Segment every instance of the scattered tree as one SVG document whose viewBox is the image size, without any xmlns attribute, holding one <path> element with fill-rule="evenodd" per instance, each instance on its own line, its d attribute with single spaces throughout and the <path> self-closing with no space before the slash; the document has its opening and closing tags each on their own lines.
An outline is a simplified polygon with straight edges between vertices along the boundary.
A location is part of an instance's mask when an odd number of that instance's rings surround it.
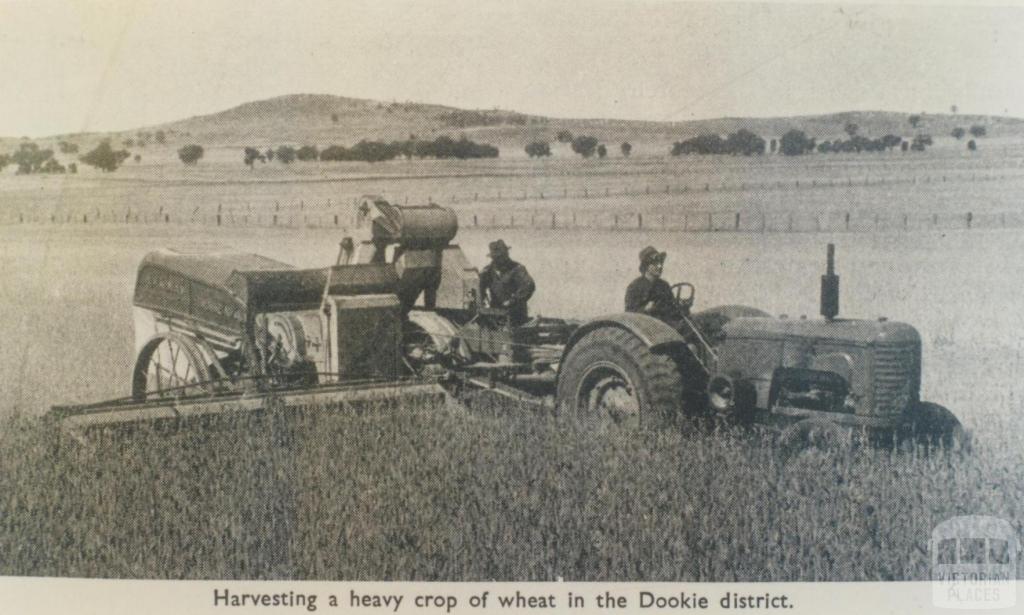
<svg viewBox="0 0 1024 615">
<path fill-rule="evenodd" d="M 109 140 L 104 140 L 92 150 L 80 158 L 81 162 L 97 168 L 105 172 L 112 172 L 116 170 L 124 160 L 130 157 L 130 153 L 126 150 L 113 150 Z"/>
<path fill-rule="evenodd" d="M 632 145 L 628 142 L 623 142 L 620 146 L 620 150 L 624 158 L 625 157 L 630 157 L 632 149 Z"/>
<path fill-rule="evenodd" d="M 138 164 L 139 163 L 141 163 L 141 159 L 142 159 L 140 154 L 135 154 L 134 157 L 134 162 Z"/>
<path fill-rule="evenodd" d="M 598 145 L 598 139 L 592 136 L 577 136 L 572 141 L 571 146 L 573 151 L 585 158 L 591 157 L 595 152 Z"/>
<path fill-rule="evenodd" d="M 770 153 L 774 153 L 773 154 L 777 151 L 778 147 L 778 140 L 774 138 L 773 137 L 770 141 Z"/>
<path fill-rule="evenodd" d="M 929 146 L 933 144 L 932 136 L 925 134 L 920 134 L 915 136 L 909 148 L 914 151 L 919 151 L 923 152 Z"/>
<path fill-rule="evenodd" d="M 976 151 L 977 147 L 977 145 L 974 139 L 972 139 L 968 141 L 967 145 L 967 149 L 970 151 Z"/>
<path fill-rule="evenodd" d="M 339 119 L 339 115 L 336 113 L 332 113 L 331 115 L 331 119 L 332 123 L 338 123 Z"/>
<path fill-rule="evenodd" d="M 273 161 L 275 156 L 275 152 L 273 148 L 268 148 L 264 154 L 266 161 L 271 162 Z"/>
<path fill-rule="evenodd" d="M 558 132 L 556 139 L 559 143 L 571 143 L 573 140 L 573 136 L 571 132 L 567 130 L 562 130 Z"/>
<path fill-rule="evenodd" d="M 844 127 L 844 131 L 848 134 L 848 136 L 852 138 L 858 134 L 859 127 L 856 123 L 852 122 L 847 122 Z"/>
<path fill-rule="evenodd" d="M 736 132 L 729 135 L 726 139 L 724 145 L 726 153 L 734 155 L 743 155 L 748 156 L 756 154 L 760 155 L 764 152 L 766 143 L 764 139 L 749 130 L 741 129 Z"/>
<path fill-rule="evenodd" d="M 77 169 L 77 164 L 72 162 L 68 164 L 68 173 L 73 174 L 77 174 L 78 168 Z"/>
<path fill-rule="evenodd" d="M 11 159 L 10 155 L 6 154 L 0 154 L 0 172 L 2 172 L 5 167 L 11 163 Z"/>
<path fill-rule="evenodd" d="M 551 152 L 549 143 L 545 141 L 536 141 L 526 144 L 525 151 L 531 159 L 532 158 L 537 157 L 537 158 L 551 156 Z"/>
<path fill-rule="evenodd" d="M 42 149 L 36 144 L 32 142 L 23 142 L 19 144 L 19 149 L 10 157 L 10 161 L 18 167 L 17 174 L 28 174 L 40 172 L 44 164 L 53 157 L 53 151 L 49 149 Z"/>
<path fill-rule="evenodd" d="M 973 137 L 978 138 L 986 136 L 987 130 L 985 126 L 976 124 L 970 127 L 969 132 Z"/>
<path fill-rule="evenodd" d="M 922 116 L 915 114 L 908 116 L 908 121 L 912 127 L 916 129 L 921 121 Z"/>
<path fill-rule="evenodd" d="M 264 162 L 267 161 L 257 148 L 250 147 L 246 147 L 244 150 L 244 164 L 252 169 L 257 160 Z"/>
<path fill-rule="evenodd" d="M 317 160 L 319 156 L 319 152 L 316 146 L 310 145 L 304 145 L 297 150 L 296 154 L 296 158 L 300 161 L 308 162 Z"/>
<path fill-rule="evenodd" d="M 962 139 L 966 135 L 966 130 L 961 127 L 956 127 L 951 130 L 951 135 L 958 140 Z"/>
<path fill-rule="evenodd" d="M 803 131 L 796 129 L 791 129 L 782 136 L 780 142 L 780 149 L 781 153 L 788 156 L 801 155 L 807 152 L 814 150 L 816 146 L 815 139 L 809 138 Z"/>
<path fill-rule="evenodd" d="M 190 144 L 178 149 L 178 158 L 186 165 L 194 165 L 204 156 L 204 150 L 202 146 L 197 144 Z"/>
<path fill-rule="evenodd" d="M 600 144 L 597 148 L 597 153 L 599 158 L 605 158 L 607 155 L 607 149 L 605 145 L 604 144 Z"/>
<path fill-rule="evenodd" d="M 290 146 L 279 146 L 276 152 L 276 156 L 279 162 L 285 164 L 289 164 L 295 160 L 296 152 L 294 148 Z"/>
<path fill-rule="evenodd" d="M 909 142 L 905 140 L 902 140 L 900 145 L 902 153 L 903 152 L 907 152 L 909 148 Z"/>
<path fill-rule="evenodd" d="M 166 133 L 162 130 L 158 130 L 155 134 L 155 139 L 158 144 L 164 144 L 166 141 Z"/>
<path fill-rule="evenodd" d="M 49 174 L 62 174 L 66 172 L 66 168 L 53 158 L 49 158 L 39 169 L 37 172 Z"/>
</svg>

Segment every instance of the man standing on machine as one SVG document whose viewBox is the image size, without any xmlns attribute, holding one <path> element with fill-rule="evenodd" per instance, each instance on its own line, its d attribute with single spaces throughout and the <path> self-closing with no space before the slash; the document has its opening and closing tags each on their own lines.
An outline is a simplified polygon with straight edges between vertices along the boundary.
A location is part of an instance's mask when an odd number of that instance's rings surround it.
<svg viewBox="0 0 1024 615">
<path fill-rule="evenodd" d="M 525 267 L 509 257 L 509 248 L 502 239 L 489 243 L 489 255 L 491 263 L 484 268 L 480 275 L 481 290 L 489 306 L 495 308 L 504 308 L 508 310 L 510 324 L 514 327 L 520 326 L 529 321 L 527 303 L 535 290 L 535 283 Z"/>
</svg>

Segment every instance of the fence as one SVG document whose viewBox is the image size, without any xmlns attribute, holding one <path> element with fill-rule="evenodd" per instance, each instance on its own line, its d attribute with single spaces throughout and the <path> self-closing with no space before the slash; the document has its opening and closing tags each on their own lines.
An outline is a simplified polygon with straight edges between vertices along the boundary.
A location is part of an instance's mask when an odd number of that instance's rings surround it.
<svg viewBox="0 0 1024 615">
<path fill-rule="evenodd" d="M 445 195 L 428 195 L 424 200 L 446 204 L 488 203 L 520 201 L 570 200 L 671 195 L 693 195 L 706 193 L 783 191 L 838 188 L 901 186 L 964 183 L 977 183 L 995 181 L 1024 179 L 1024 174 L 1019 173 L 967 172 L 951 172 L 946 174 L 901 176 L 873 176 L 838 178 L 778 179 L 758 181 L 698 180 L 683 184 L 663 183 L 647 183 L 641 186 L 540 187 L 524 190 L 498 190 L 491 192 L 456 193 Z M 398 201 L 406 203 L 420 201 L 404 196 Z"/>
<path fill-rule="evenodd" d="M 1024 228 L 1024 211 L 938 213 L 878 211 L 836 211 L 820 212 L 798 211 L 673 211 L 669 213 L 635 211 L 553 210 L 524 211 L 458 211 L 459 223 L 463 229 L 529 229 L 631 231 L 778 233 L 783 232 L 872 232 L 887 231 L 904 232 L 938 230 Z M 97 209 L 87 211 L 39 213 L 8 212 L 0 218 L 0 223 L 10 225 L 181 225 L 202 227 L 343 229 L 350 226 L 351 208 L 262 211 L 252 209 L 205 211 L 196 206 L 191 212 L 128 209 L 121 211 Z"/>
<path fill-rule="evenodd" d="M 620 231 L 715 232 L 850 232 L 913 231 L 1024 227 L 1024 214 L 1018 211 L 986 212 L 935 212 L 878 210 L 864 211 L 811 211 L 711 210 L 687 209 L 692 203 L 671 203 L 671 198 L 633 211 L 618 209 L 601 210 L 586 206 L 565 206 L 561 203 L 527 209 L 515 201 L 573 200 L 660 194 L 675 195 L 697 191 L 826 189 L 844 186 L 883 186 L 1011 179 L 1023 179 L 1024 175 L 972 174 L 930 176 L 795 180 L 712 184 L 652 187 L 597 188 L 593 186 L 555 191 L 536 188 L 514 195 L 497 190 L 492 194 L 451 195 L 435 200 L 432 195 L 425 198 L 392 197 L 396 203 L 423 203 L 458 204 L 459 225 L 465 228 L 496 229 L 582 229 Z M 215 227 L 348 228 L 353 210 L 350 203 L 327 200 L 322 202 L 262 203 L 228 206 L 207 204 L 179 206 L 174 209 L 156 208 L 102 208 L 60 207 L 47 212 L 35 210 L 13 211 L 0 205 L 0 224 L 14 225 L 103 224 L 189 225 Z M 506 203 L 513 207 L 471 208 L 471 203 Z"/>
</svg>

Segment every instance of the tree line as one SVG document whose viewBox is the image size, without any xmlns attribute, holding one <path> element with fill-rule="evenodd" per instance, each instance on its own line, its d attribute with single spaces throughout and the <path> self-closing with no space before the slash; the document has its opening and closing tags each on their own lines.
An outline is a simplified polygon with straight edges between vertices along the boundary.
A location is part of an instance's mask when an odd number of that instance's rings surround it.
<svg viewBox="0 0 1024 615">
<path fill-rule="evenodd" d="M 289 164 L 295 161 L 317 161 L 335 162 L 346 161 L 381 162 L 403 157 L 407 159 L 417 158 L 458 159 L 498 158 L 500 149 L 489 144 L 477 143 L 464 136 L 457 140 L 447 136 L 442 136 L 432 140 L 421 140 L 410 134 L 409 140 L 386 142 L 363 140 L 350 147 L 339 145 L 331 145 L 321 150 L 314 145 L 305 145 L 298 147 L 284 145 L 263 151 L 254 147 L 245 147 L 243 154 L 243 162 L 252 168 L 256 162 L 271 162 L 275 160 L 284 164 Z"/>
</svg>

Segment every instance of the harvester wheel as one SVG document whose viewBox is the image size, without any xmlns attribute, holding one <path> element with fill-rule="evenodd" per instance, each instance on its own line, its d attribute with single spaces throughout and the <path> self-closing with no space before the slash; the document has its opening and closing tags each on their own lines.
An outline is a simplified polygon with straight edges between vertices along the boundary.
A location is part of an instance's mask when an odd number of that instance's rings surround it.
<svg viewBox="0 0 1024 615">
<path fill-rule="evenodd" d="M 654 353 L 639 339 L 628 331 L 614 327 L 603 327 L 590 332 L 575 344 L 561 364 L 557 388 L 557 398 L 560 411 L 602 425 L 612 424 L 630 428 L 649 428 L 671 424 L 681 412 L 682 378 L 676 362 L 669 356 Z"/>
<path fill-rule="evenodd" d="M 142 348 L 137 358 L 133 372 L 132 393 L 133 400 L 140 401 L 156 398 L 173 398 L 206 392 L 210 378 L 208 366 L 198 345 L 191 337 L 177 332 L 166 332 L 154 335 Z"/>
</svg>

